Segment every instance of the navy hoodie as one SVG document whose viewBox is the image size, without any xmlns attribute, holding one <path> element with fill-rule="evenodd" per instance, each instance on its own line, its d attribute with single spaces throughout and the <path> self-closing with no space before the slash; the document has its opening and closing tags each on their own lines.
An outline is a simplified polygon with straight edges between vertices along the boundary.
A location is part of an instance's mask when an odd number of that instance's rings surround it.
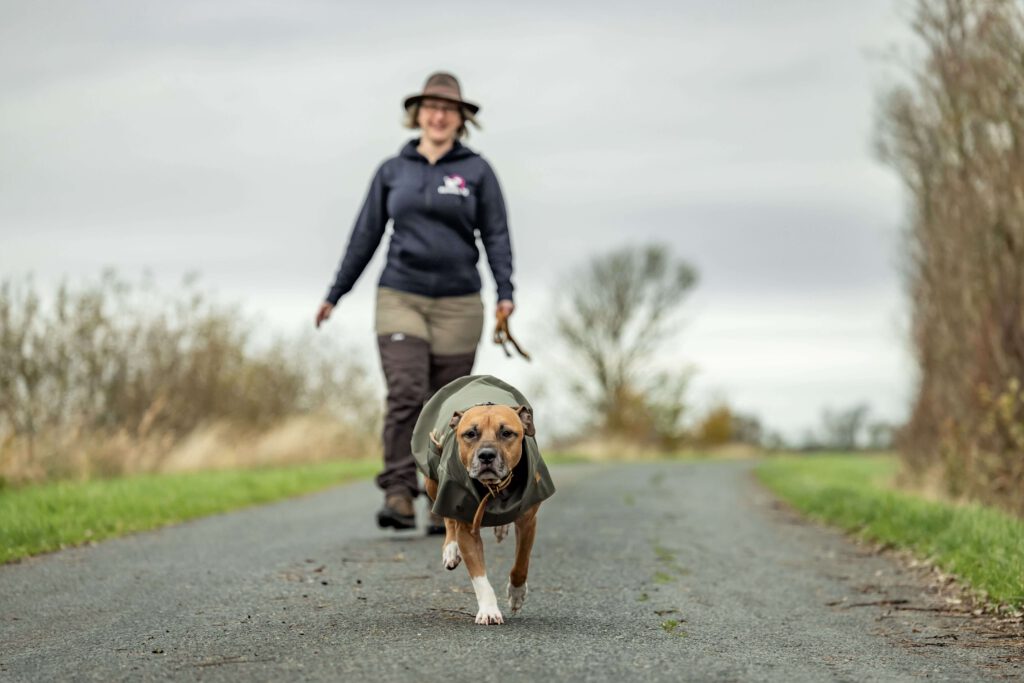
<svg viewBox="0 0 1024 683">
<path fill-rule="evenodd" d="M 457 296 L 480 292 L 481 281 L 476 265 L 479 258 L 476 236 L 481 238 L 497 287 L 498 299 L 513 299 L 512 256 L 504 201 L 498 181 L 489 164 L 476 153 L 456 141 L 451 149 L 433 165 L 417 151 L 418 138 L 408 142 L 397 156 L 387 159 L 375 174 L 326 300 L 334 304 L 351 289 L 371 259 L 382 238 L 389 219 L 394 223 L 385 267 L 378 282 L 380 286 L 430 297 Z"/>
</svg>

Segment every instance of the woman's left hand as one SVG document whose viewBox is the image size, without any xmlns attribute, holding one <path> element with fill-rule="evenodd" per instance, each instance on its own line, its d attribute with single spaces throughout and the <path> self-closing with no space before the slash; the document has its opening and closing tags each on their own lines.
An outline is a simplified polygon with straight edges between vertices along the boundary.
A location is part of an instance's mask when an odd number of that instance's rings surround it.
<svg viewBox="0 0 1024 683">
<path fill-rule="evenodd" d="M 318 329 L 324 321 L 325 322 L 329 318 L 334 307 L 330 302 L 324 301 L 319 306 L 315 319 L 315 325 Z"/>
<path fill-rule="evenodd" d="M 501 300 L 497 302 L 496 317 L 508 317 L 515 311 L 515 305 L 513 301 L 509 300 Z"/>
</svg>

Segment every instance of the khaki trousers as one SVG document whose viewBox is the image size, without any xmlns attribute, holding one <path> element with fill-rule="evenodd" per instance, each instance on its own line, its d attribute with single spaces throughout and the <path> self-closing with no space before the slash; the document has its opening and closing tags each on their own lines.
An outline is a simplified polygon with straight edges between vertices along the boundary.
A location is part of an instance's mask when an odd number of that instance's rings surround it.
<svg viewBox="0 0 1024 683">
<path fill-rule="evenodd" d="M 376 327 L 380 359 L 387 386 L 386 411 L 383 430 L 384 470 L 376 477 L 377 485 L 387 493 L 416 496 L 419 489 L 411 447 L 412 432 L 424 403 L 436 391 L 453 380 L 471 373 L 483 324 L 483 307 L 479 294 L 456 297 L 431 298 L 379 287 L 376 311 Z"/>
</svg>

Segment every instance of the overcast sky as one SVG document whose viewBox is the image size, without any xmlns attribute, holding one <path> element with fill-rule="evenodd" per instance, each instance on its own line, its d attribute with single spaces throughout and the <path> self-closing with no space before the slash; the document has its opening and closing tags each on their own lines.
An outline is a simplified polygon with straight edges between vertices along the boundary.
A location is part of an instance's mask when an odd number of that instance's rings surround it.
<svg viewBox="0 0 1024 683">
<path fill-rule="evenodd" d="M 688 325 L 669 357 L 698 368 L 692 397 L 699 406 L 723 398 L 793 436 L 818 422 L 822 408 L 869 402 L 877 418 L 904 418 L 913 384 L 898 266 L 904 198 L 898 180 L 871 154 L 875 103 L 885 75 L 875 55 L 903 36 L 906 12 L 896 0 L 757 0 L 451 4 L 272 1 L 0 1 L 0 271 L 4 276 L 31 273 L 42 283 L 94 277 L 107 265 L 133 276 L 148 268 L 167 284 L 194 270 L 208 287 L 285 334 L 309 324 L 336 266 L 373 171 L 410 136 L 400 125 L 400 102 L 433 70 L 448 69 L 460 76 L 466 98 L 481 103 L 482 130 L 467 142 L 491 161 L 504 187 L 516 253 L 517 311 L 513 329 L 539 360 L 531 366 L 484 347 L 477 368 L 529 387 L 553 375 L 545 322 L 557 278 L 589 255 L 622 245 L 662 242 L 700 269 L 700 286 L 685 308 Z M 376 366 L 371 308 L 384 247 L 326 329 Z M 553 386 L 545 413 L 552 422 L 572 416 L 568 404 Z M 495 300 L 489 279 L 484 301 Z"/>
</svg>

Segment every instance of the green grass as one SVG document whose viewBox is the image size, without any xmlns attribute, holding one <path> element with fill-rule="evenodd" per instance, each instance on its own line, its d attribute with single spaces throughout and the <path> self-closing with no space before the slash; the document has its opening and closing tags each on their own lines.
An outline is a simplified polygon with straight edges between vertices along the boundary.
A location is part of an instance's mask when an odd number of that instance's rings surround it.
<svg viewBox="0 0 1024 683">
<path fill-rule="evenodd" d="M 0 490 L 0 564 L 20 558 L 69 546 L 154 528 L 245 506 L 268 502 L 318 490 L 351 478 L 368 476 L 380 468 L 379 461 L 332 461 L 323 463 L 276 468 L 208 472 L 166 475 L 148 475 L 81 482 L 63 482 Z"/>
<path fill-rule="evenodd" d="M 666 633 L 680 637 L 686 638 L 688 634 L 685 630 L 680 628 L 681 622 L 675 619 L 669 619 L 661 622 L 661 627 Z"/>
<path fill-rule="evenodd" d="M 542 453 L 543 459 L 546 464 L 551 465 L 583 464 L 595 461 L 583 455 L 569 451 L 547 451 Z"/>
<path fill-rule="evenodd" d="M 773 458 L 759 466 L 757 473 L 761 481 L 782 498 L 811 517 L 835 524 L 862 537 L 907 549 L 933 561 L 946 571 L 957 575 L 973 587 L 985 592 L 990 600 L 1018 608 L 1024 605 L 1024 521 L 1003 512 L 978 505 L 961 506 L 925 500 L 909 493 L 892 490 L 891 482 L 899 467 L 896 458 L 883 456 L 823 455 Z"/>
<path fill-rule="evenodd" d="M 654 582 L 660 584 L 667 584 L 671 583 L 675 581 L 675 577 L 665 572 L 661 571 L 656 571 L 653 577 Z"/>
</svg>

